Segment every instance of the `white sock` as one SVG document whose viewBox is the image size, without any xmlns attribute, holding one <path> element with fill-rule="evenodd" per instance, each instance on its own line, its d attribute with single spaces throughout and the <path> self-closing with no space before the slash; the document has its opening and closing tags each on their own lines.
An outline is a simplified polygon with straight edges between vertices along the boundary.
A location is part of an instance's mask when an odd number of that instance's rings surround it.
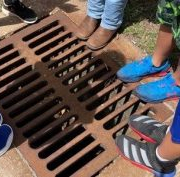
<svg viewBox="0 0 180 177">
<path fill-rule="evenodd" d="M 159 155 L 158 150 L 158 146 L 156 149 L 156 156 L 160 161 L 165 162 L 170 161 L 168 160 L 163 158 Z"/>
<path fill-rule="evenodd" d="M 166 135 L 169 131 L 170 129 L 170 127 L 169 125 L 166 131 Z"/>
</svg>

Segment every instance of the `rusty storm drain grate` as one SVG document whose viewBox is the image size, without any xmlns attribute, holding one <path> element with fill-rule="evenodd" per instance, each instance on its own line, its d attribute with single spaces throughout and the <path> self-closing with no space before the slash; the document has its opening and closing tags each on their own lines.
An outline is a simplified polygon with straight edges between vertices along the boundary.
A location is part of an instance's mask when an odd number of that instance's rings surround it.
<svg viewBox="0 0 180 177">
<path fill-rule="evenodd" d="M 125 130 L 129 115 L 137 112 L 147 114 L 151 114 L 156 118 L 163 120 L 169 117 L 173 113 L 162 104 L 153 105 L 142 103 L 137 97 L 133 96 L 132 91 L 135 85 L 126 85 L 116 79 L 115 73 L 119 67 L 114 62 L 106 58 L 104 54 L 96 54 L 87 49 L 84 43 L 79 41 L 72 33 L 75 29 L 74 24 L 62 13 L 59 12 L 43 20 L 39 23 L 29 27 L 0 42 L 0 107 L 5 117 L 5 121 L 13 127 L 15 134 L 14 142 L 39 177 L 67 177 L 71 176 L 84 177 L 94 176 L 104 167 L 112 161 L 118 155 L 116 149 L 114 142 L 114 137 Z"/>
</svg>

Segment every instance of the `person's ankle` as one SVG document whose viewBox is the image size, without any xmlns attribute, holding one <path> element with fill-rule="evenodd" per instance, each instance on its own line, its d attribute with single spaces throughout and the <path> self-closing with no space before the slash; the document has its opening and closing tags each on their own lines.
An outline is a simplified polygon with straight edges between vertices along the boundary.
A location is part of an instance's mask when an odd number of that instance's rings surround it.
<svg viewBox="0 0 180 177">
<path fill-rule="evenodd" d="M 173 76 L 176 82 L 176 85 L 180 86 L 180 75 L 174 74 Z"/>
<path fill-rule="evenodd" d="M 159 67 L 163 64 L 164 60 L 163 61 L 162 57 L 156 56 L 155 54 L 152 56 L 152 60 L 153 66 L 158 67 Z"/>
<path fill-rule="evenodd" d="M 160 153 L 158 151 L 158 146 L 156 149 L 156 153 L 155 151 L 157 159 L 162 162 L 168 162 L 169 160 L 163 157 L 162 158 L 162 154 L 161 156 Z"/>
</svg>

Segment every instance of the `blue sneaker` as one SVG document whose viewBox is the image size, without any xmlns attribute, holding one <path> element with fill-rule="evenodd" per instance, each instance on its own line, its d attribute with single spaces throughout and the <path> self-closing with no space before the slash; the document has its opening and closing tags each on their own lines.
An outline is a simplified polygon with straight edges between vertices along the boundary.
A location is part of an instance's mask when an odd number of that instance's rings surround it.
<svg viewBox="0 0 180 177">
<path fill-rule="evenodd" d="M 13 131 L 11 127 L 9 125 L 3 124 L 4 125 L 0 126 L 0 156 L 2 156 L 10 147 L 12 143 L 13 139 Z"/>
<path fill-rule="evenodd" d="M 2 114 L 0 112 L 0 126 L 2 124 L 3 120 Z"/>
<path fill-rule="evenodd" d="M 157 81 L 151 82 L 144 84 L 138 86 L 135 90 L 135 94 L 142 100 L 146 102 L 157 103 L 161 102 L 165 100 L 171 100 L 180 98 L 180 86 L 177 85 L 176 82 L 171 73 L 169 73 L 163 78 Z"/>
<path fill-rule="evenodd" d="M 125 82 L 136 82 L 144 78 L 144 77 L 151 76 L 164 76 L 169 72 L 170 66 L 169 60 L 165 60 L 165 61 L 162 66 L 158 67 L 155 67 L 152 62 L 152 56 L 147 56 L 141 60 L 137 60 L 132 62 L 133 63 L 126 64 L 125 66 L 118 70 L 117 75 L 117 77 L 121 80 Z"/>
</svg>

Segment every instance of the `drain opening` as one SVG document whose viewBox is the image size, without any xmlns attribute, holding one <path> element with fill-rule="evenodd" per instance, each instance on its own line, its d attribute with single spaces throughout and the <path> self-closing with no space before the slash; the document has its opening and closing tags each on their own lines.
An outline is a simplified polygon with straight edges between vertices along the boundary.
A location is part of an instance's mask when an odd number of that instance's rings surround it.
<svg viewBox="0 0 180 177">
<path fill-rule="evenodd" d="M 61 104 L 62 100 L 59 96 L 58 98 L 52 100 L 47 102 L 48 103 L 43 104 L 32 112 L 24 116 L 21 120 L 17 121 L 16 125 L 17 125 L 18 128 L 25 126 L 25 125 L 34 120 L 39 116 L 46 112 L 52 108 L 53 108 L 53 106 L 60 104 Z M 41 128 L 42 128 L 42 126 L 38 127 Z M 35 129 L 32 130 L 35 131 Z"/>
<path fill-rule="evenodd" d="M 11 51 L 14 47 L 13 48 L 13 44 L 9 44 L 11 45 L 8 45 L 0 49 L 0 56 L 9 51 L 10 49 Z"/>
<path fill-rule="evenodd" d="M 130 116 L 136 112 L 136 111 L 140 109 L 145 105 L 141 103 L 140 105 L 140 101 L 136 101 L 135 104 L 134 104 L 130 107 L 126 109 L 120 113 L 119 112 L 118 116 L 115 117 L 110 120 L 103 125 L 103 127 L 107 130 L 109 130 L 113 128 L 117 125 L 121 123 L 122 121 L 127 120 L 128 120 Z"/>
<path fill-rule="evenodd" d="M 76 93 L 80 91 L 82 89 L 86 87 L 94 82 L 106 74 L 107 74 L 111 71 L 110 68 L 106 69 L 108 68 L 104 68 L 99 70 L 97 70 L 99 71 L 95 70 L 96 73 L 92 76 L 89 76 L 88 78 L 84 80 L 79 84 L 78 84 L 74 87 L 70 89 L 71 94 L 72 93 Z M 89 72 L 88 74 L 90 74 Z"/>
<path fill-rule="evenodd" d="M 2 105 L 3 108 L 6 109 L 12 106 L 23 99 L 34 93 L 40 89 L 44 87 L 48 84 L 46 81 L 42 81 L 40 82 L 34 86 L 25 91 L 20 93 L 16 96 L 15 97 L 11 97 L 11 100 L 9 100 Z"/>
<path fill-rule="evenodd" d="M 64 36 L 60 36 L 59 38 L 54 41 L 50 43 L 45 46 L 44 46 L 38 50 L 35 51 L 36 56 L 37 55 L 41 55 L 41 54 L 46 52 L 47 51 L 48 51 L 58 45 L 59 45 L 72 37 L 72 34 L 70 33 L 66 34 Z M 52 37 L 51 38 L 52 40 Z"/>
<path fill-rule="evenodd" d="M 115 76 L 113 73 L 113 75 L 109 77 L 93 88 L 92 88 L 86 92 L 82 94 L 82 95 L 78 97 L 78 100 L 81 102 L 83 102 L 87 100 L 93 96 L 98 94 L 98 92 L 99 92 L 106 88 L 107 87 L 109 86 L 107 85 L 113 84 L 115 81 Z M 121 84 L 120 85 L 119 83 L 118 88 L 121 89 Z M 116 90 L 116 87 L 114 87 L 113 90 Z M 94 109 L 93 107 L 92 109 Z M 110 84 L 107 84 L 108 83 Z"/>
<path fill-rule="evenodd" d="M 15 73 L 14 73 L 8 77 L 0 81 L 0 88 L 17 79 L 18 78 L 23 76 L 21 75 L 23 75 L 31 71 L 32 71 L 32 66 L 30 65 L 31 66 L 27 66 L 19 71 Z"/>
<path fill-rule="evenodd" d="M 28 35 L 23 38 L 23 42 L 24 40 L 25 42 L 30 40 L 43 33 L 44 33 L 50 29 L 58 25 L 59 24 L 57 20 L 55 21 L 54 21 L 51 23 L 45 26 L 40 29 L 39 29 L 36 31 Z"/>
<path fill-rule="evenodd" d="M 7 73 L 20 66 L 26 62 L 25 59 L 21 59 L 13 63 L 8 66 L 5 67 L 0 70 L 0 76 L 5 75 Z"/>
<path fill-rule="evenodd" d="M 102 147 L 100 146 L 102 145 L 99 145 L 97 146 L 91 150 L 82 157 L 76 161 L 76 162 L 72 164 L 64 170 L 55 176 L 58 177 L 68 177 L 70 176 L 78 170 L 84 166 L 98 156 L 106 150 Z"/>
<path fill-rule="evenodd" d="M 43 43 L 58 35 L 59 34 L 64 31 L 64 27 L 60 26 L 58 28 L 46 35 L 39 39 L 35 41 L 30 44 L 29 45 L 30 48 L 34 48 Z"/>
<path fill-rule="evenodd" d="M 70 119 L 71 121 L 72 117 L 69 117 L 67 120 L 62 123 L 59 124 L 54 127 L 53 127 L 46 132 L 39 137 L 31 141 L 33 142 L 30 142 L 30 147 L 34 148 L 35 149 L 39 147 L 44 143 L 55 136 L 57 134 L 61 132 L 66 130 L 66 129 L 72 125 L 74 124 L 71 123 L 70 125 Z M 83 127 L 82 126 L 81 130 L 85 131 L 85 128 Z M 74 123 L 77 121 L 73 122 Z M 66 128 L 65 126 L 66 124 Z"/>
<path fill-rule="evenodd" d="M 67 150 L 62 154 L 47 164 L 47 168 L 52 171 L 69 159 L 74 156 L 79 152 L 89 145 L 90 144 L 95 140 L 91 135 L 89 135 L 82 140 L 76 144 L 72 147 Z"/>
<path fill-rule="evenodd" d="M 73 83 L 89 73 L 93 71 L 103 63 L 102 60 L 97 59 L 99 60 L 95 61 L 92 60 L 92 62 L 88 63 L 87 66 L 85 66 L 82 70 L 78 71 L 78 67 L 77 69 L 76 67 L 77 73 L 74 74 L 69 78 L 63 81 L 64 86 L 65 85 L 69 85 Z"/>
<path fill-rule="evenodd" d="M 59 48 L 54 50 L 55 51 L 50 52 L 50 54 L 45 55 L 47 56 L 42 57 L 42 62 L 46 62 L 51 60 L 53 58 L 59 56 L 57 55 L 61 56 L 59 55 L 65 52 L 65 51 L 78 44 L 78 39 L 76 38 L 72 38 L 70 42 L 68 43 L 67 43 Z M 51 49 L 52 51 L 52 48 Z"/>
<path fill-rule="evenodd" d="M 113 136 L 114 140 L 117 136 L 124 134 L 126 134 L 129 129 L 127 128 L 129 127 L 128 124 L 118 130 L 114 133 L 113 132 Z M 154 114 L 153 111 L 149 108 L 141 112 L 141 114 L 151 116 L 149 117 L 153 117 Z M 138 111 L 142 110 L 140 109 L 136 110 Z M 136 114 L 136 113 L 137 112 L 133 113 Z M 143 102 L 142 105 L 143 107 Z M 140 103 L 141 105 L 141 102 Z"/>
<path fill-rule="evenodd" d="M 122 91 L 123 84 L 121 82 L 120 84 L 104 94 L 104 95 L 99 98 L 98 98 L 94 101 L 88 105 L 87 104 L 86 109 L 90 111 L 93 110 L 104 103 L 108 100 L 112 98 L 114 96 Z M 104 87 L 103 83 L 102 86 Z M 98 89 L 99 91 L 99 88 Z"/>
<path fill-rule="evenodd" d="M 13 51 L 13 52 L 0 59 L 0 66 L 7 63 L 8 62 L 14 59 L 19 56 L 19 52 L 17 51 Z"/>
<path fill-rule="evenodd" d="M 72 130 L 67 134 L 61 138 L 57 139 L 59 140 L 53 143 L 49 146 L 43 150 L 38 154 L 41 159 L 45 159 L 46 158 L 55 152 L 59 149 L 66 145 L 68 143 L 75 138 L 81 134 L 85 131 L 85 128 L 81 126 L 80 126 L 76 127 L 76 128 Z"/>
<path fill-rule="evenodd" d="M 130 92 L 122 97 L 121 97 L 117 100 L 113 102 L 113 103 L 106 107 L 101 111 L 95 115 L 95 119 L 97 120 L 101 120 L 102 119 L 106 116 L 114 111 L 120 107 L 126 104 L 127 102 L 135 97 L 136 96 L 132 95 L 132 91 L 130 91 Z"/>
<path fill-rule="evenodd" d="M 74 69 L 79 66 L 89 61 L 90 61 L 91 57 L 91 53 L 88 53 L 80 58 L 79 55 L 77 60 L 73 60 L 72 57 L 76 57 L 77 54 L 75 50 L 73 53 L 67 55 L 55 62 L 49 66 L 49 70 L 53 70 L 61 66 L 67 62 L 70 62 L 67 64 L 69 65 L 62 69 L 61 69 L 57 72 L 55 73 L 56 77 L 60 77 L 66 75 L 66 74 Z M 83 55 L 83 51 L 82 49 L 82 53 Z"/>
<path fill-rule="evenodd" d="M 16 125 L 19 126 L 23 126 L 29 122 L 35 119 L 38 119 L 38 122 L 35 124 L 32 123 L 34 122 L 31 122 L 33 125 L 23 133 L 23 137 L 24 135 L 27 139 L 28 138 L 34 134 L 41 130 L 53 122 L 59 119 L 55 118 L 55 115 L 63 109 L 58 109 L 56 112 L 56 110 L 52 113 L 51 114 L 46 116 L 46 115 L 43 116 L 44 113 L 48 113 L 44 111 L 46 111 L 46 110 L 42 110 L 42 114 L 37 110 L 34 114 L 36 114 L 33 118 L 33 113 L 32 115 L 28 115 L 28 121 L 24 120 L 23 121 L 25 122 L 18 122 L 20 123 Z M 58 104 L 56 100 L 53 100 L 53 102 L 47 104 L 47 106 L 49 106 L 47 110 L 49 109 L 54 109 L 55 105 L 57 108 Z M 75 117 L 72 117 L 67 124 L 67 125 L 71 125 L 76 120 Z M 38 116 L 42 116 L 41 117 L 42 120 L 39 120 Z M 66 114 L 68 111 L 63 114 L 63 115 L 67 115 Z"/>
<path fill-rule="evenodd" d="M 19 107 L 19 105 L 11 111 L 10 111 L 9 115 L 12 119 L 13 118 L 19 115 L 23 112 L 29 109 L 38 103 L 42 102 L 44 100 L 54 93 L 54 89 L 49 89 L 47 90 L 46 88 L 46 90 L 42 92 L 42 93 L 38 95 L 34 95 L 34 99 L 33 97 L 30 101 L 29 99 L 26 103 L 22 103 Z"/>
<path fill-rule="evenodd" d="M 21 78 L 20 79 L 20 80 L 15 82 L 15 83 L 7 88 L 2 92 L 0 94 L 0 98 L 1 100 L 6 97 L 12 94 L 13 93 L 14 93 L 19 90 L 20 90 L 27 85 L 31 83 L 40 77 L 40 74 L 38 73 L 31 73 L 31 75 L 24 78 L 25 79 Z"/>
</svg>

